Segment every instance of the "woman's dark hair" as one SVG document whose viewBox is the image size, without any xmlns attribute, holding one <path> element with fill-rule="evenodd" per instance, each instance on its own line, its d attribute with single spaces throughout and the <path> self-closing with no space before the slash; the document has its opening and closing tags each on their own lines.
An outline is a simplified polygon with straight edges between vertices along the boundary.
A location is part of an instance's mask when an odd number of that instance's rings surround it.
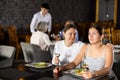
<svg viewBox="0 0 120 80">
<path fill-rule="evenodd" d="M 90 29 L 91 28 L 95 28 L 101 36 L 103 34 L 102 30 L 102 26 L 98 25 L 93 25 L 88 28 Z"/>
<path fill-rule="evenodd" d="M 74 21 L 71 19 L 67 19 L 64 23 L 64 27 L 67 21 L 68 23 L 69 21 L 69 23 L 74 25 Z"/>
<path fill-rule="evenodd" d="M 65 32 L 71 28 L 77 29 L 78 28 L 74 25 L 72 24 L 68 24 L 70 25 L 65 26 L 63 30 Z"/>
</svg>

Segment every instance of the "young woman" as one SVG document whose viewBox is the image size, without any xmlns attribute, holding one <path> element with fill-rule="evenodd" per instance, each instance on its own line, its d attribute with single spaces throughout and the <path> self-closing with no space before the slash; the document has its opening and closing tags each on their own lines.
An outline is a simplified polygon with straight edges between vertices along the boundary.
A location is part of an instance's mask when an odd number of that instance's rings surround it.
<svg viewBox="0 0 120 80">
<path fill-rule="evenodd" d="M 85 44 L 82 48 L 80 52 L 74 60 L 70 63 L 64 66 L 58 67 L 57 67 L 53 70 L 56 74 L 57 73 L 60 71 L 71 69 L 75 68 L 78 65 L 83 61 L 86 63 L 84 64 L 88 64 L 87 65 L 89 69 L 90 70 L 81 73 L 80 75 L 84 77 L 85 79 L 89 79 L 97 76 L 108 74 L 110 72 L 113 62 L 113 51 L 112 47 L 110 47 L 106 45 L 102 44 L 102 38 L 105 36 L 102 34 L 102 30 L 101 26 L 94 25 L 96 26 L 92 26 L 89 28 L 88 37 L 90 44 Z"/>
<path fill-rule="evenodd" d="M 53 57 L 52 62 L 54 64 L 58 64 L 63 65 L 73 61 L 79 52 L 81 48 L 81 47 L 85 44 L 80 41 L 76 42 L 75 43 L 76 29 L 77 29 L 75 25 L 71 24 L 67 25 L 64 27 L 63 33 L 64 39 L 65 40 L 57 41 L 55 45 Z M 58 53 L 60 56 L 58 57 L 54 54 Z"/>
</svg>

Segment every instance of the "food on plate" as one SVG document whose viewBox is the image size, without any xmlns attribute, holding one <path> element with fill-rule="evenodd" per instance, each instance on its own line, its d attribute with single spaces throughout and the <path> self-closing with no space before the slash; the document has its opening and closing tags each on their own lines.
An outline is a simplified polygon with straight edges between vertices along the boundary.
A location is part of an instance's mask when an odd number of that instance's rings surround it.
<svg viewBox="0 0 120 80">
<path fill-rule="evenodd" d="M 33 64 L 36 68 L 37 67 L 43 68 L 48 66 L 48 63 L 44 62 L 40 62 Z"/>
<path fill-rule="evenodd" d="M 83 69 L 85 68 L 81 68 L 79 69 L 75 69 L 75 73 L 76 75 L 80 75 L 87 70 Z"/>
</svg>

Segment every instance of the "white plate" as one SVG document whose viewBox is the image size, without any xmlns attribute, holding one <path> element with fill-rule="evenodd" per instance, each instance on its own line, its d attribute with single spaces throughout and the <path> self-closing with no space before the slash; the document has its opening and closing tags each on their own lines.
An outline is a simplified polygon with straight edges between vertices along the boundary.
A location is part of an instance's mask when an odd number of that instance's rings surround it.
<svg viewBox="0 0 120 80">
<path fill-rule="evenodd" d="M 83 77 L 81 75 L 77 74 L 76 75 L 76 70 L 78 69 L 73 69 L 68 72 L 73 76 L 71 77 L 78 78 L 79 80 L 83 80 Z"/>
<path fill-rule="evenodd" d="M 33 63 L 25 64 L 25 66 L 26 66 L 38 69 L 51 67 L 52 65 L 53 64 L 45 62 L 44 61 L 45 65 L 39 65 L 39 63 L 44 63 L 42 62 L 35 62 L 37 63 Z"/>
</svg>

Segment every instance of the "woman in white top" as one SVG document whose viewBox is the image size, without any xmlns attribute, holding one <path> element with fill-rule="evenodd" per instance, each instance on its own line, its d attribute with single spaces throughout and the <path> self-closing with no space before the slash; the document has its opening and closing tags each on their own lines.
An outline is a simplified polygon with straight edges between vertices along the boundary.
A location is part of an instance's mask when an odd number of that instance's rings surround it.
<svg viewBox="0 0 120 80">
<path fill-rule="evenodd" d="M 81 47 L 85 44 L 80 41 L 76 42 L 75 43 L 76 30 L 76 26 L 72 24 L 70 24 L 66 26 L 65 27 L 63 31 L 64 40 L 63 40 L 56 42 L 54 50 L 52 62 L 54 64 L 58 64 L 63 65 L 73 61 L 76 56 L 79 52 L 81 48 Z M 57 53 L 61 55 L 58 57 L 57 58 L 54 54 Z"/>
<path fill-rule="evenodd" d="M 49 38 L 48 34 L 44 33 L 47 31 L 47 23 L 45 22 L 40 22 L 37 27 L 36 30 L 38 31 L 34 32 L 33 33 L 31 37 L 30 42 L 31 44 L 35 44 L 40 46 L 41 50 L 46 50 L 47 51 L 48 50 L 50 45 L 52 45 L 52 43 Z"/>
<path fill-rule="evenodd" d="M 88 71 L 84 70 L 86 71 L 79 74 L 84 77 L 86 79 L 92 78 L 98 76 L 105 75 L 109 73 L 111 69 L 113 62 L 113 51 L 112 47 L 107 46 L 101 43 L 103 42 L 100 40 L 102 40 L 104 35 L 102 34 L 102 30 L 101 26 L 91 26 L 89 29 L 88 37 L 89 39 L 90 44 L 87 44 L 83 46 L 80 52 L 74 60 L 75 61 L 73 61 L 70 63 L 64 66 L 58 68 L 57 66 L 54 70 L 55 73 L 58 73 L 58 69 L 60 71 L 71 69 L 75 67 L 81 63 L 83 60 L 84 62 L 87 66 L 89 69 Z"/>
</svg>

